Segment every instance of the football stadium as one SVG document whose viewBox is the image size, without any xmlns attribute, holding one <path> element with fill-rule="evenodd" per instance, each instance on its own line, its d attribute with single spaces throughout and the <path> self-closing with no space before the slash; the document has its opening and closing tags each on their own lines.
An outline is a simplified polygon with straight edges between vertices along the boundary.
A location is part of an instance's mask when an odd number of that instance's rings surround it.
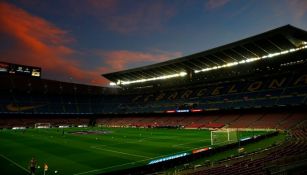
<svg viewBox="0 0 307 175">
<path fill-rule="evenodd" d="M 146 66 L 105 74 L 101 75 L 111 81 L 110 87 L 103 87 L 51 80 L 40 78 L 44 70 L 39 67 L 0 62 L 1 91 L 0 106 L 0 158 L 1 174 L 21 175 L 30 173 L 30 166 L 36 170 L 35 174 L 95 175 L 112 174 L 185 174 L 189 175 L 248 174 L 262 175 L 267 174 L 306 174 L 307 156 L 307 107 L 307 32 L 289 24 L 263 33 L 198 53 Z"/>
</svg>

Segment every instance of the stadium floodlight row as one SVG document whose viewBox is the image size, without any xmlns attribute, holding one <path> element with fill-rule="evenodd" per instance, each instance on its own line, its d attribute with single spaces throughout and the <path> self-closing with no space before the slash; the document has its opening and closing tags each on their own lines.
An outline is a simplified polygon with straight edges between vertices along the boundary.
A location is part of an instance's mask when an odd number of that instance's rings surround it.
<svg viewBox="0 0 307 175">
<path fill-rule="evenodd" d="M 169 75 L 165 75 L 157 77 L 150 78 L 146 79 L 141 79 L 133 81 L 124 81 L 118 80 L 118 82 L 117 83 L 111 82 L 110 84 L 111 86 L 118 85 L 126 85 L 136 83 L 140 83 L 149 81 L 160 80 L 172 78 L 178 77 L 182 77 L 187 75 L 187 73 L 185 72 L 182 72 L 178 73 Z"/>
<path fill-rule="evenodd" d="M 272 58 L 281 55 L 287 54 L 289 53 L 298 51 L 303 49 L 307 49 L 307 42 L 302 42 L 302 46 L 297 48 L 294 48 L 280 52 L 273 53 L 266 55 L 265 55 L 261 57 L 248 58 L 245 60 L 233 62 L 225 64 L 220 66 L 216 66 L 194 71 L 195 73 L 204 72 L 217 69 L 221 69 L 222 68 L 236 66 L 236 65 L 248 63 L 256 61 L 263 59 Z"/>
<path fill-rule="evenodd" d="M 307 42 L 303 41 L 301 47 L 293 48 L 279 52 L 273 53 L 259 57 L 248 58 L 244 60 L 227 63 L 219 66 L 209 67 L 199 70 L 194 70 L 195 73 L 205 72 L 213 70 L 215 70 L 228 67 L 236 66 L 240 64 L 243 64 L 257 61 L 263 59 L 272 58 L 281 55 L 287 54 L 289 53 L 298 51 L 303 49 L 307 49 Z M 141 79 L 132 81 L 124 81 L 118 80 L 117 83 L 111 82 L 110 84 L 111 86 L 118 85 L 127 85 L 135 83 L 139 83 L 157 80 L 170 79 L 168 78 L 182 77 L 187 75 L 187 72 L 180 72 L 180 73 L 168 75 L 164 75 L 162 76 L 145 79 Z"/>
<path fill-rule="evenodd" d="M 133 84 L 138 84 L 148 82 L 154 84 L 156 80 L 161 80 L 180 77 L 191 77 L 195 74 L 202 73 L 210 71 L 239 65 L 253 62 L 265 59 L 278 57 L 307 49 L 307 32 L 289 25 L 281 27 L 249 38 L 248 38 L 232 43 L 219 47 L 202 52 L 187 56 L 152 65 L 126 70 L 107 74 L 103 74 L 103 76 L 111 81 L 110 85 L 127 86 Z"/>
</svg>

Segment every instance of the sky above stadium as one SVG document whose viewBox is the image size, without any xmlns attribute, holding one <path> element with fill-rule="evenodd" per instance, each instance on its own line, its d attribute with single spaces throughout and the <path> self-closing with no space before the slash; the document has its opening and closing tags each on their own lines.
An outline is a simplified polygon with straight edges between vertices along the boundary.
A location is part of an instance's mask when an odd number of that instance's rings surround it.
<svg viewBox="0 0 307 175">
<path fill-rule="evenodd" d="M 0 0 L 0 61 L 42 67 L 43 71 L 42 78 L 86 84 L 105 86 L 109 83 L 101 74 L 128 69 L 160 62 L 195 53 L 226 44 L 288 24 L 307 30 L 307 0 L 142 0 L 33 0 Z"/>
</svg>

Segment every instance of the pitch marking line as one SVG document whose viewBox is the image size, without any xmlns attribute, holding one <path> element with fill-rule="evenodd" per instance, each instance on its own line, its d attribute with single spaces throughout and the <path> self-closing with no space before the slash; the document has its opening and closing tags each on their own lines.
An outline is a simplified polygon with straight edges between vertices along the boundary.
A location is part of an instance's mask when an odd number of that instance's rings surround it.
<svg viewBox="0 0 307 175">
<path fill-rule="evenodd" d="M 123 164 L 116 165 L 112 166 L 99 169 L 96 169 L 84 172 L 73 174 L 76 175 L 81 175 L 95 172 L 100 171 L 101 171 L 117 167 L 125 166 L 126 165 L 133 164 L 146 161 L 160 158 L 170 156 L 175 154 L 177 153 L 171 153 L 173 154 L 162 155 L 154 157 L 149 158 L 151 157 L 149 157 L 146 159 L 141 160 L 127 163 Z M 187 149 L 189 150 L 178 152 L 177 151 L 178 155 L 180 153 L 187 152 L 192 150 L 194 149 Z M 205 146 L 197 148 L 193 148 L 195 149 L 199 149 L 200 148 L 207 147 Z M 209 146 L 211 145 L 206 145 Z M 92 147 L 94 147 L 93 145 Z"/>
<path fill-rule="evenodd" d="M 91 148 L 100 150 L 112 152 L 122 154 L 128 155 L 136 157 L 149 158 L 151 157 L 140 155 L 127 153 L 113 150 L 109 149 L 99 148 L 100 147 L 91 146 Z"/>
<path fill-rule="evenodd" d="M 172 153 L 174 154 L 162 155 L 155 157 L 149 158 L 151 157 L 147 157 L 147 159 L 145 159 L 137 161 L 127 163 L 123 164 L 116 165 L 112 166 L 99 169 L 89 170 L 91 171 L 82 172 L 74 174 L 75 175 L 81 175 L 95 172 L 100 171 L 101 171 L 117 167 L 125 166 L 126 165 L 133 164 L 146 161 L 159 158 L 165 157 L 176 154 L 177 153 Z M 185 151 L 178 152 L 178 154 L 183 152 L 187 152 L 195 149 L 198 149 L 210 146 L 213 146 L 211 145 L 206 145 L 201 147 L 190 149 L 189 149 Z M 97 149 L 97 147 L 93 146 L 91 148 Z M 209 139 L 202 139 L 205 140 L 211 140 Z M 115 152 L 119 153 L 116 151 L 115 151 Z M 105 149 L 100 149 L 103 150 Z M 110 150 L 113 151 L 115 150 Z M 124 153 L 127 154 L 129 153 Z"/>
<path fill-rule="evenodd" d="M 151 158 L 147 158 L 149 159 L 145 159 L 137 161 L 127 163 L 123 164 L 116 165 L 100 169 L 96 169 L 85 172 L 83 172 L 75 174 L 73 175 L 79 175 L 91 173 L 99 171 L 103 171 L 104 170 L 113 168 L 118 167 L 124 166 L 126 165 L 133 164 L 146 161 L 153 159 Z"/>
<path fill-rule="evenodd" d="M 75 175 L 79 175 L 91 173 L 99 171 L 101 171 L 117 167 L 125 166 L 126 165 L 133 164 L 146 161 L 154 159 L 156 159 L 169 156 L 174 154 L 169 154 L 167 155 L 162 155 L 155 157 L 151 157 L 151 158 L 149 157 L 146 159 L 141 160 L 127 163 L 123 164 L 116 165 L 103 168 L 99 169 L 96 169 L 84 172 L 73 174 Z"/>
<path fill-rule="evenodd" d="M 186 145 L 199 142 L 202 141 L 207 141 L 211 139 L 201 139 L 203 140 L 199 140 L 191 142 L 187 142 L 185 143 L 172 145 L 172 147 L 181 147 L 181 145 Z"/>
<path fill-rule="evenodd" d="M 30 172 L 27 170 L 27 169 L 20 165 L 16 162 L 11 159 L 10 159 L 2 154 L 0 154 L 1 157 L 12 163 L 16 166 L 25 171 L 28 173 Z"/>
</svg>

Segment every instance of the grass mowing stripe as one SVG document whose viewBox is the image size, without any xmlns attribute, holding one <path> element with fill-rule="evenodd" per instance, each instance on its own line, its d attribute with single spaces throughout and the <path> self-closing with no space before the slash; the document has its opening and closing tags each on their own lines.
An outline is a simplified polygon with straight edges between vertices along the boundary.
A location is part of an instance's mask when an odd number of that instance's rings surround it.
<svg viewBox="0 0 307 175">
<path fill-rule="evenodd" d="M 1 157 L 12 163 L 16 166 L 25 171 L 28 173 L 30 173 L 27 169 L 20 165 L 16 162 L 11 159 L 10 159 L 2 154 L 0 154 Z"/>
<path fill-rule="evenodd" d="M 24 132 L 12 131 L 8 130 L 0 133 L 1 144 L 0 145 L 0 154 L 9 155 L 11 153 L 16 156 L 12 157 L 17 163 L 26 162 L 29 156 L 34 155 L 40 155 L 38 159 L 46 161 L 50 164 L 50 170 L 58 170 L 62 174 L 76 174 L 81 173 L 85 175 L 91 175 L 97 173 L 108 172 L 145 165 L 151 160 L 158 159 L 170 155 L 181 153 L 185 150 L 191 150 L 210 146 L 210 131 L 190 131 L 186 130 L 156 129 L 112 128 L 89 128 L 83 130 L 103 130 L 112 131 L 112 134 L 99 135 L 95 134 L 91 135 L 76 135 L 68 134 L 62 135 L 58 129 L 39 130 L 29 129 Z M 0 157 L 3 163 L 8 162 L 11 167 L 5 169 L 4 174 L 23 174 L 24 170 L 19 168 L 15 168 L 15 164 L 11 163 L 4 158 Z M 78 128 L 65 129 L 65 132 L 81 130 Z M 241 135 L 248 136 L 252 133 L 245 133 Z M 209 141 L 199 141 L 205 139 L 206 137 Z M 12 170 L 19 170 L 19 173 L 16 173 Z M 20 163 L 26 168 L 26 164 Z M 90 147 L 95 147 L 100 149 L 94 149 Z M 24 150 L 30 150 L 25 153 Z M 219 146 L 218 144 L 211 147 Z"/>
<path fill-rule="evenodd" d="M 137 161 L 127 163 L 118 165 L 114 165 L 114 166 L 107 167 L 100 169 L 95 169 L 90 171 L 78 173 L 73 175 L 79 175 L 86 174 L 94 172 L 101 171 L 117 167 L 125 166 L 126 165 L 133 164 L 146 161 L 157 158 L 161 157 L 162 156 L 157 156 L 159 157 L 150 158 Z"/>
<path fill-rule="evenodd" d="M 81 175 L 95 172 L 100 171 L 101 171 L 117 167 L 125 166 L 126 165 L 133 164 L 146 161 L 160 158 L 170 156 L 175 154 L 177 153 L 172 153 L 174 154 L 162 155 L 155 157 L 149 158 L 149 157 L 146 159 L 141 160 L 127 163 L 123 164 L 117 165 L 112 166 L 99 169 L 96 169 L 84 172 L 73 174 L 76 175 Z M 187 151 L 182 151 L 178 152 L 178 154 L 183 152 L 187 152 L 195 149 L 205 148 L 204 147 L 210 146 L 211 145 L 207 145 L 205 146 L 191 149 L 185 150 Z"/>
<path fill-rule="evenodd" d="M 113 150 L 109 149 L 106 149 L 94 146 L 91 146 L 91 148 L 100 150 L 112 152 L 122 154 L 133 156 L 138 157 L 147 158 L 151 158 L 146 156 L 140 155 L 127 153 Z"/>
<path fill-rule="evenodd" d="M 201 139 L 203 140 L 199 140 L 191 142 L 190 142 L 179 144 L 172 145 L 172 147 L 179 147 L 177 146 L 181 147 L 181 145 L 186 145 L 199 142 L 202 141 L 211 141 L 211 139 Z"/>
<path fill-rule="evenodd" d="M 127 163 L 123 164 L 117 165 L 112 166 L 99 169 L 96 169 L 84 172 L 73 174 L 76 175 L 81 175 L 95 172 L 100 171 L 101 171 L 117 167 L 125 166 L 126 165 L 133 164 L 146 161 L 160 158 L 170 156 L 175 154 L 177 153 L 172 153 L 174 154 L 162 155 L 155 157 L 149 158 L 149 157 L 146 159 L 141 160 Z M 178 154 L 182 152 L 186 152 L 196 149 L 204 148 L 205 147 L 209 146 L 211 145 L 206 145 L 206 146 L 190 149 L 189 149 L 185 151 L 178 152 Z"/>
</svg>

